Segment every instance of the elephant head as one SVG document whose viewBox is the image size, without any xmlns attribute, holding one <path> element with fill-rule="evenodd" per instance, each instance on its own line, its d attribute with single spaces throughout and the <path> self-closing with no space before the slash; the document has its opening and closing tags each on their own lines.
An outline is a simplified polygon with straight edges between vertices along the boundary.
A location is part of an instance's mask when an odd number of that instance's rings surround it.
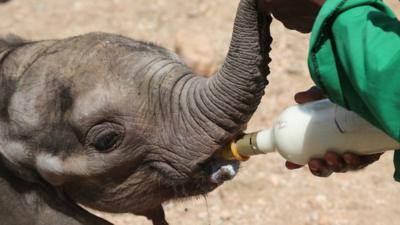
<svg viewBox="0 0 400 225">
<path fill-rule="evenodd" d="M 212 157 L 215 152 L 241 133 L 260 102 L 267 80 L 269 58 L 268 53 L 271 40 L 269 33 L 270 15 L 257 12 L 257 0 L 241 0 L 235 21 L 231 45 L 224 64 L 215 76 L 208 78 L 194 74 L 176 55 L 156 45 L 132 40 L 123 36 L 101 33 L 92 33 L 67 39 L 32 42 L 16 41 L 0 41 L 0 149 L 2 166 L 31 187 L 44 187 L 56 196 L 71 205 L 81 204 L 99 210 L 117 213 L 132 213 L 149 217 L 156 224 L 166 224 L 161 205 L 166 200 L 208 193 L 220 184 L 210 179 L 213 166 L 231 162 L 218 162 Z"/>
</svg>

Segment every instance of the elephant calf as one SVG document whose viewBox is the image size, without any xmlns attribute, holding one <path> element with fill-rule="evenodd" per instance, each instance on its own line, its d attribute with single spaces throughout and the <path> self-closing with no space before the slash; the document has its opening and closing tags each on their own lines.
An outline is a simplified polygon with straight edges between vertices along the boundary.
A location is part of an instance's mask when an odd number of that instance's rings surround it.
<svg viewBox="0 0 400 225">
<path fill-rule="evenodd" d="M 168 200 L 209 193 L 226 179 L 234 175 L 235 171 L 221 170 L 226 165 L 237 166 L 237 162 L 221 162 L 212 157 L 215 151 L 242 132 L 247 122 L 258 106 L 267 82 L 266 78 L 270 39 L 269 32 L 270 16 L 257 12 L 257 0 L 241 0 L 237 14 L 230 49 L 224 64 L 216 75 L 210 78 L 195 75 L 172 53 L 153 44 L 136 41 L 115 34 L 93 33 L 65 39 L 30 42 L 15 39 L 0 40 L 0 223 L 10 225 L 53 225 L 57 224 L 80 225 L 103 225 L 110 223 L 85 211 L 79 204 L 98 210 L 115 213 L 131 213 L 147 216 L 156 225 L 167 224 L 161 204 Z"/>
</svg>

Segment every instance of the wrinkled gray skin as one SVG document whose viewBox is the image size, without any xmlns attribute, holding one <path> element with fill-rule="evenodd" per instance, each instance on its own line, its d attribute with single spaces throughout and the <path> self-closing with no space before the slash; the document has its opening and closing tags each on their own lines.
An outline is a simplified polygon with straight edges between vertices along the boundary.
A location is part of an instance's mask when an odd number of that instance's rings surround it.
<svg viewBox="0 0 400 225">
<path fill-rule="evenodd" d="M 219 185 L 210 181 L 211 169 L 217 162 L 211 157 L 215 151 L 240 134 L 259 103 L 267 83 L 266 78 L 270 38 L 268 29 L 271 19 L 268 15 L 257 13 L 255 0 L 242 0 L 236 17 L 231 46 L 224 65 L 214 77 L 207 78 L 193 74 L 175 55 L 160 47 L 113 34 L 93 33 L 67 39 L 33 42 L 25 42 L 17 40 L 4 40 L 0 42 L 0 217 L 1 224 L 15 225 L 56 224 L 80 225 L 85 224 L 105 225 L 109 223 L 82 209 L 77 203 L 102 211 L 117 213 L 131 213 L 147 216 L 156 225 L 167 224 L 161 204 L 168 200 L 209 193 Z"/>
</svg>

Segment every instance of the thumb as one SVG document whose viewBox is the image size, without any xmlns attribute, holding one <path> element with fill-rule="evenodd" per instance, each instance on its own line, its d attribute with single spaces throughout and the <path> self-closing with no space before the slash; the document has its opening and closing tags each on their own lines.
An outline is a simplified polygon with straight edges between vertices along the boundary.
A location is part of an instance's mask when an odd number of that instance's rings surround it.
<svg viewBox="0 0 400 225">
<path fill-rule="evenodd" d="M 297 169 L 302 167 L 304 166 L 300 165 L 287 161 L 286 161 L 285 165 L 287 169 L 292 170 Z"/>
<path fill-rule="evenodd" d="M 323 93 L 318 87 L 314 86 L 309 89 L 305 91 L 297 93 L 294 97 L 295 101 L 299 104 L 301 104 L 305 103 L 322 99 L 326 98 Z"/>
</svg>

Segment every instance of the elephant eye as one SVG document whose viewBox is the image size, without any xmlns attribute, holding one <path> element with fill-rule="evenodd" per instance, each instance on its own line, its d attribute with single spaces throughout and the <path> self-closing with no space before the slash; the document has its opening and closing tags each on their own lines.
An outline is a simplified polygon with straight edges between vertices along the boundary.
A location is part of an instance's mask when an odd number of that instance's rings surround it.
<svg viewBox="0 0 400 225">
<path fill-rule="evenodd" d="M 114 148 L 118 141 L 121 135 L 115 132 L 107 132 L 107 133 L 99 135 L 95 140 L 93 144 L 92 144 L 95 149 L 99 151 L 106 151 Z"/>
<path fill-rule="evenodd" d="M 118 146 L 123 135 L 122 129 L 119 125 L 108 123 L 104 123 L 106 124 L 100 124 L 95 126 L 90 130 L 88 135 L 89 141 L 89 145 L 95 149 L 100 152 L 107 152 L 113 150 Z"/>
</svg>

